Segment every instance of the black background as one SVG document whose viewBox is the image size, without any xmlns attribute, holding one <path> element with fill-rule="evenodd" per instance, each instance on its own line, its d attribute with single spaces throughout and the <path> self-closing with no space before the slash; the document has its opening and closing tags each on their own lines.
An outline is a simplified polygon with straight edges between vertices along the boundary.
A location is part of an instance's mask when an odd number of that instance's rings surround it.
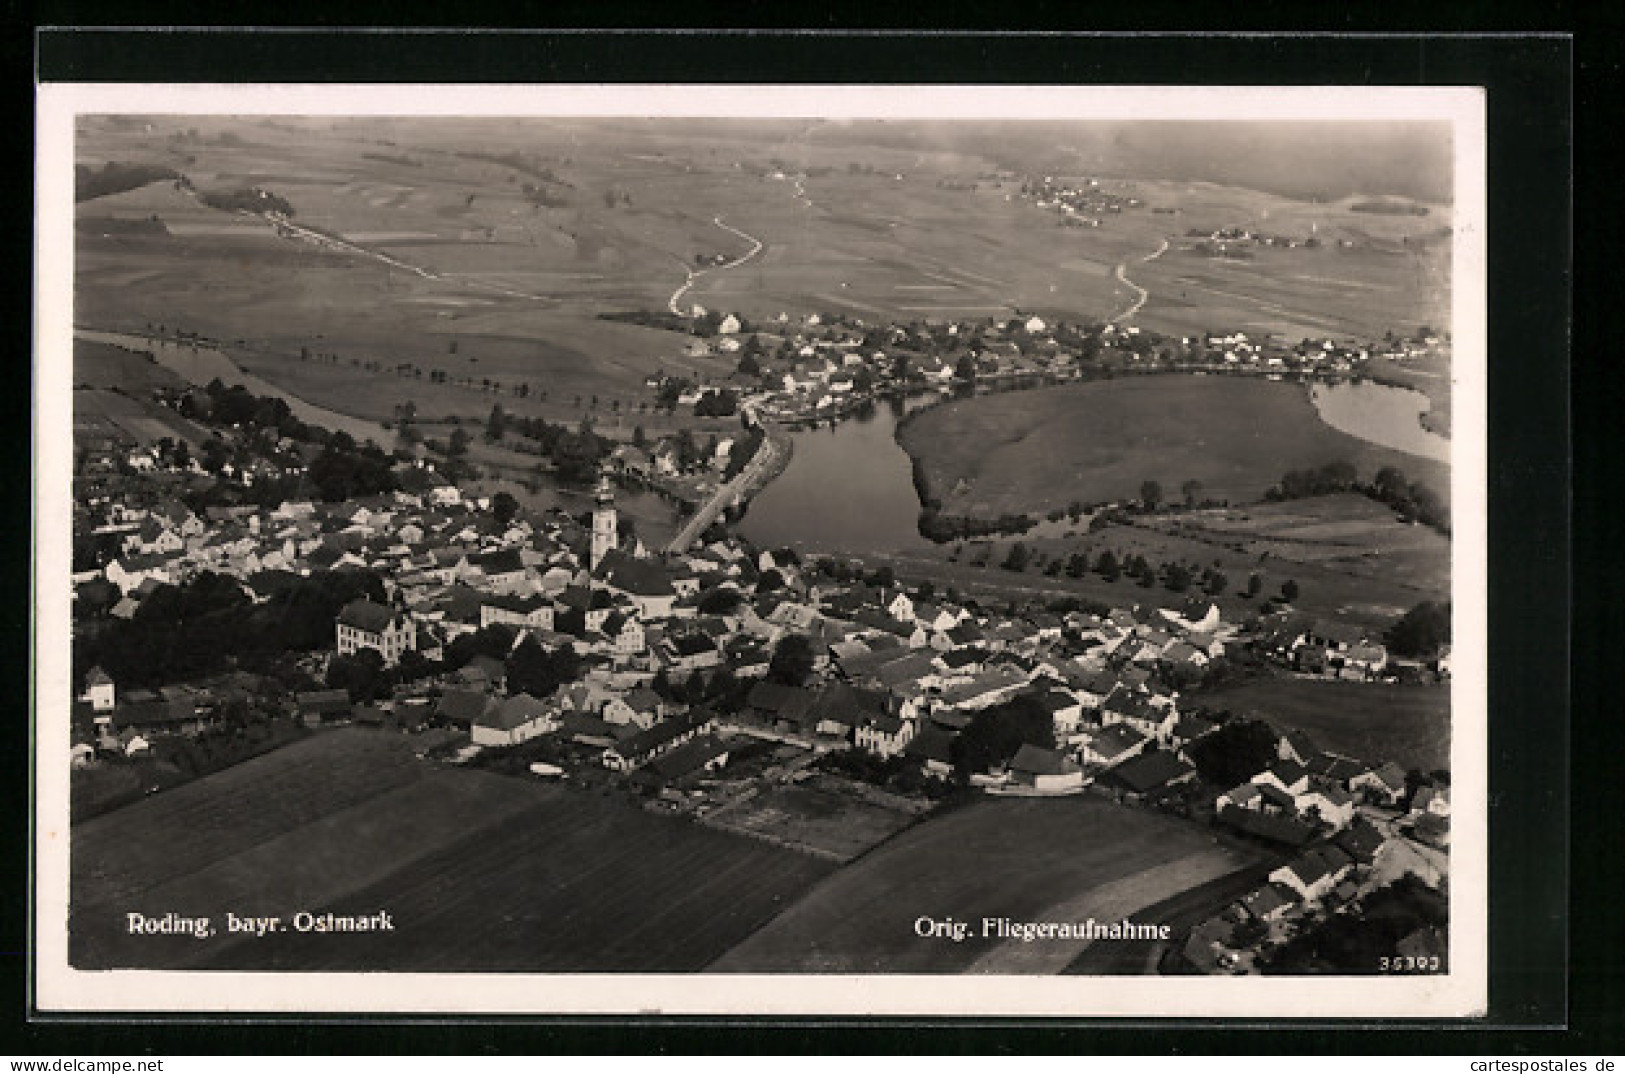
<svg viewBox="0 0 1625 1074">
<path fill-rule="evenodd" d="M 941 1022 L 505 1020 L 407 1022 L 376 1019 L 223 1022 L 220 1018 L 88 1022 L 30 1010 L 27 874 L 11 869 L 0 916 L 7 1053 L 28 1055 L 350 1052 L 442 1053 L 597 1051 L 1139 1052 L 1620 1053 L 1620 963 L 1625 941 L 1620 802 L 1611 795 L 1622 760 L 1619 703 L 1602 704 L 1601 677 L 1621 661 L 1618 571 L 1587 576 L 1570 608 L 1570 502 L 1584 567 L 1617 563 L 1620 528 L 1609 438 L 1576 439 L 1584 484 L 1571 495 L 1571 429 L 1605 434 L 1625 414 L 1607 374 L 1619 358 L 1618 334 L 1584 317 L 1574 322 L 1577 383 L 1571 417 L 1571 299 L 1617 302 L 1618 281 L 1605 264 L 1572 289 L 1573 233 L 1604 247 L 1618 240 L 1617 172 L 1602 174 L 1575 211 L 1571 162 L 1576 110 L 1599 146 L 1613 138 L 1620 50 L 1608 24 L 1569 38 L 1562 31 L 1563 8 L 1548 7 L 1501 26 L 1521 35 L 1382 32 L 1242 35 L 854 32 L 361 33 L 326 31 L 14 31 L 0 50 L 7 69 L 51 81 L 566 82 L 748 82 L 1477 85 L 1489 87 L 1491 1016 L 1481 1023 L 1313 1026 L 1280 1022 L 1247 1026 Z M 2 619 L 15 661 L 4 719 L 6 863 L 23 863 L 29 851 L 28 543 L 16 523 Z M 0 397 L 13 451 L 10 518 L 26 517 L 26 336 L 20 331 L 9 373 L 16 389 Z M 13 146 L 8 233 L 22 262 L 33 214 L 16 179 L 32 172 L 31 137 Z M 660 24 L 600 9 L 547 9 L 552 26 L 584 15 L 583 25 Z M 5 292 L 13 329 L 30 323 L 26 268 Z M 108 15 L 85 5 L 63 5 L 37 21 L 94 25 Z M 33 114 L 31 83 L 13 99 L 18 120 Z M 1356 30 L 1354 20 L 1326 18 L 1320 30 Z M 1571 724 L 1570 639 L 1577 672 Z M 960 13 L 951 8 L 929 12 L 939 25 Z M 184 10 L 166 13 L 165 24 L 185 24 Z M 1253 9 L 1260 23 L 1279 7 Z M 332 13 L 303 22 L 319 29 Z"/>
</svg>

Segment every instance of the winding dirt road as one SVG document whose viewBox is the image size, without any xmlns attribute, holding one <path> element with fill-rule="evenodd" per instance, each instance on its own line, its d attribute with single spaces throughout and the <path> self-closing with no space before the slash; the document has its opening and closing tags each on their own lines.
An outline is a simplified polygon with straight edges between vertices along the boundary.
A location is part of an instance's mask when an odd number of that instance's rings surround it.
<svg viewBox="0 0 1625 1074">
<path fill-rule="evenodd" d="M 1150 292 L 1132 281 L 1126 275 L 1126 263 L 1118 263 L 1114 269 L 1114 276 L 1120 282 L 1136 292 L 1136 297 L 1126 309 L 1111 318 L 1111 323 L 1121 323 L 1136 315 L 1150 297 Z M 1168 241 L 1164 238 L 1157 250 L 1141 259 L 1141 263 L 1147 263 L 1160 257 L 1169 247 Z"/>
<path fill-rule="evenodd" d="M 684 283 L 675 290 L 668 302 L 668 308 L 671 313 L 681 316 L 682 312 L 678 305 L 679 300 L 702 277 L 712 272 L 726 271 L 742 265 L 760 253 L 764 245 L 761 241 L 741 230 L 725 223 L 719 215 L 712 219 L 715 225 L 738 236 L 751 243 L 752 247 L 748 252 L 737 258 L 708 269 L 695 270 L 684 265 L 687 277 Z"/>
</svg>

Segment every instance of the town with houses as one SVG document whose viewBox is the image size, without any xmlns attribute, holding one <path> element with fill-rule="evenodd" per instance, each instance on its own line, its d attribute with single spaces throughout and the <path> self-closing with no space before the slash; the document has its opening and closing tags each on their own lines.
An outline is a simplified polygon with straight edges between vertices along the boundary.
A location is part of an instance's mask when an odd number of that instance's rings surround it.
<svg viewBox="0 0 1625 1074">
<path fill-rule="evenodd" d="M 87 445 L 76 478 L 74 769 L 78 777 L 102 769 L 140 772 L 108 800 L 149 793 L 293 740 L 349 725 L 409 738 L 424 763 L 475 766 L 622 795 L 646 808 L 726 827 L 731 809 L 764 787 L 831 773 L 919 818 L 973 796 L 1102 796 L 1238 839 L 1276 862 L 1249 890 L 1181 932 L 1180 973 L 1269 973 L 1295 937 L 1390 897 L 1397 882 L 1439 909 L 1436 921 L 1404 935 L 1395 951 L 1434 971 L 1441 967 L 1450 807 L 1448 772 L 1409 772 L 1389 759 L 1329 754 L 1304 734 L 1191 706 L 1180 689 L 1228 663 L 1247 661 L 1302 676 L 1376 682 L 1404 673 L 1449 677 L 1448 654 L 1420 669 L 1390 656 L 1379 634 L 1298 614 L 1286 600 L 1240 623 L 1200 594 L 1104 609 L 1079 602 L 989 602 L 793 550 L 755 548 L 719 521 L 670 546 L 651 548 L 621 525 L 616 490 L 679 476 L 683 461 L 671 438 L 604 454 L 590 514 L 526 510 L 448 479 L 423 459 L 386 461 L 412 477 L 387 491 L 333 498 L 210 503 L 196 514 L 183 494 L 216 481 L 276 481 L 314 465 L 297 441 L 273 435 L 211 470 L 176 446 Z M 950 324 L 879 329 L 834 318 L 748 328 L 729 314 L 706 345 L 761 360 L 739 388 L 747 418 L 787 423 L 834 416 L 901 377 L 930 388 L 1009 375 L 1047 374 L 1116 353 L 1124 363 L 1199 362 L 1257 373 L 1348 372 L 1375 360 L 1433 353 L 1439 339 L 1267 347 L 1238 333 L 1167 341 L 1108 324 L 1083 336 L 1030 317 L 1006 325 Z M 298 640 L 250 653 L 239 629 L 195 669 L 116 651 L 116 640 L 142 636 L 184 640 L 182 608 L 248 625 L 299 620 Z M 816 855 L 833 853 L 757 824 L 749 834 Z M 681 406 L 702 404 L 707 389 L 685 382 L 672 392 Z M 1043 725 L 1009 752 L 1011 727 Z M 87 790 L 75 809 L 109 808 Z"/>
</svg>

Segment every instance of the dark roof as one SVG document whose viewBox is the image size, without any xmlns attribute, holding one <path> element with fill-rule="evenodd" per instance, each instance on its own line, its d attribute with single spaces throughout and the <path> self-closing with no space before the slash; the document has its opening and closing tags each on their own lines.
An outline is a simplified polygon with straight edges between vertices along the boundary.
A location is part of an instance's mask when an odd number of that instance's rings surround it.
<svg viewBox="0 0 1625 1074">
<path fill-rule="evenodd" d="M 1341 783 L 1345 783 L 1367 770 L 1367 766 L 1354 759 L 1339 755 L 1327 753 L 1320 753 L 1308 759 L 1306 766 L 1310 773 Z"/>
<path fill-rule="evenodd" d="M 1285 785 L 1290 786 L 1307 776 L 1307 769 L 1290 760 L 1279 760 L 1268 769 Z"/>
<path fill-rule="evenodd" d="M 487 702 L 486 694 L 478 691 L 450 689 L 443 693 L 436 707 L 436 715 L 454 722 L 472 723 L 484 713 Z"/>
<path fill-rule="evenodd" d="M 1261 796 L 1267 801 L 1290 813 L 1296 812 L 1297 806 L 1296 799 L 1291 795 L 1270 783 L 1261 782 L 1255 784 Z"/>
<path fill-rule="evenodd" d="M 396 620 L 395 610 L 365 598 L 361 598 L 350 602 L 341 609 L 338 616 L 338 623 L 376 634 L 381 634 L 387 631 Z"/>
<path fill-rule="evenodd" d="M 956 734 L 936 723 L 926 723 L 904 749 L 905 754 L 923 761 L 932 760 L 947 764 L 952 764 L 951 746 Z"/>
<path fill-rule="evenodd" d="M 1218 820 L 1257 838 L 1291 847 L 1301 847 L 1314 838 L 1314 830 L 1296 821 L 1285 817 L 1257 812 L 1234 806 L 1226 806 L 1218 812 Z"/>
<path fill-rule="evenodd" d="M 1242 906 L 1253 916 L 1263 918 L 1276 911 L 1297 901 L 1296 893 L 1286 886 L 1276 883 L 1272 883 L 1259 888 L 1242 899 Z"/>
<path fill-rule="evenodd" d="M 1338 834 L 1335 840 L 1336 844 L 1358 862 L 1370 864 L 1385 841 L 1385 837 L 1374 825 L 1363 816 L 1358 816 L 1348 829 Z"/>
<path fill-rule="evenodd" d="M 1306 885 L 1312 884 L 1350 864 L 1352 860 L 1349 855 L 1334 845 L 1322 845 L 1309 850 L 1289 864 L 1288 869 Z"/>
<path fill-rule="evenodd" d="M 685 714 L 656 722 L 650 727 L 628 738 L 614 748 L 624 759 L 633 760 L 645 756 L 667 743 L 711 721 L 714 717 L 712 713 L 702 709 L 697 709 Z"/>
<path fill-rule="evenodd" d="M 852 726 L 860 725 L 867 719 L 886 714 L 886 696 L 883 692 L 857 688 L 837 682 L 825 688 L 814 703 L 808 717 L 814 723 L 826 720 Z"/>
<path fill-rule="evenodd" d="M 1067 693 L 1051 690 L 1036 699 L 1052 717 L 1056 713 L 1081 705 L 1078 699 Z"/>
<path fill-rule="evenodd" d="M 1060 751 L 1039 747 L 1025 742 L 1013 757 L 1009 765 L 1010 771 L 1038 775 L 1063 775 L 1078 771 L 1076 766 L 1071 764 Z"/>
<path fill-rule="evenodd" d="M 1136 793 L 1144 793 L 1183 778 L 1195 770 L 1190 765 L 1170 752 L 1160 750 L 1140 754 L 1109 770 L 1105 775 Z"/>
<path fill-rule="evenodd" d="M 473 557 L 470 561 L 471 565 L 479 567 L 487 575 L 505 574 L 523 571 L 524 566 L 518 549 L 502 549 Z"/>
<path fill-rule="evenodd" d="M 618 550 L 611 550 L 605 555 L 596 572 L 610 586 L 628 593 L 641 596 L 665 596 L 674 595 L 675 591 L 662 565 L 657 561 L 632 557 Z"/>
<path fill-rule="evenodd" d="M 1145 741 L 1145 736 L 1129 724 L 1117 723 L 1106 727 L 1092 737 L 1091 745 L 1095 752 L 1114 757 Z"/>
<path fill-rule="evenodd" d="M 519 693 L 498 704 L 489 706 L 473 722 L 479 725 L 507 731 L 521 726 L 547 711 L 547 704 L 527 693 Z"/>
<path fill-rule="evenodd" d="M 650 762 L 650 768 L 666 781 L 676 780 L 697 770 L 728 753 L 729 747 L 714 735 L 706 734 L 697 737 Z"/>
<path fill-rule="evenodd" d="M 1191 714 L 1183 714 L 1175 726 L 1173 733 L 1175 737 L 1188 741 L 1192 741 L 1214 731 L 1217 725 L 1201 717 Z"/>
</svg>

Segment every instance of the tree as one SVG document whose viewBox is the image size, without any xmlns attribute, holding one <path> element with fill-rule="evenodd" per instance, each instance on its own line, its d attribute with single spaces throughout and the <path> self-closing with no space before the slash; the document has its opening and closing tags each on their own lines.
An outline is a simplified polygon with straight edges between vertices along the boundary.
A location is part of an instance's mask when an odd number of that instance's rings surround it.
<svg viewBox="0 0 1625 1074">
<path fill-rule="evenodd" d="M 1208 577 L 1205 586 L 1207 593 L 1212 596 L 1219 596 L 1226 590 L 1228 582 L 1226 577 L 1222 572 L 1214 571 Z"/>
<path fill-rule="evenodd" d="M 631 440 L 632 444 L 640 449 L 645 447 L 647 443 L 647 436 L 641 424 L 634 427 Z"/>
<path fill-rule="evenodd" d="M 1249 598 L 1256 597 L 1261 590 L 1262 584 L 1261 576 L 1255 572 L 1250 575 L 1244 595 Z"/>
<path fill-rule="evenodd" d="M 501 440 L 506 433 L 507 417 L 500 404 L 494 404 L 490 413 L 486 427 L 485 436 L 488 441 L 497 442 Z"/>
<path fill-rule="evenodd" d="M 726 615 L 732 612 L 739 606 L 743 599 L 742 595 L 735 589 L 722 587 L 715 587 L 702 594 L 697 602 L 697 610 L 703 615 Z"/>
<path fill-rule="evenodd" d="M 1193 478 L 1185 481 L 1180 487 L 1187 507 L 1194 506 L 1199 499 L 1203 490 L 1203 484 L 1198 480 Z"/>
<path fill-rule="evenodd" d="M 1021 572 L 1026 569 L 1030 556 L 1023 543 L 1017 541 L 1011 547 L 1005 559 L 1001 565 L 1003 569 L 1015 572 Z"/>
<path fill-rule="evenodd" d="M 1110 550 L 1104 550 L 1098 558 L 1095 567 L 1096 572 L 1109 582 L 1117 581 L 1122 572 L 1117 559 Z"/>
<path fill-rule="evenodd" d="M 532 637 L 528 637 L 508 655 L 504 665 L 509 690 L 514 693 L 524 692 L 540 699 L 549 696 L 561 685 L 575 679 L 579 673 L 579 658 L 568 644 L 550 652 Z"/>
<path fill-rule="evenodd" d="M 1046 708 L 1032 695 L 1022 695 L 1002 704 L 978 711 L 951 746 L 955 770 L 962 776 L 986 771 L 993 766 L 1006 764 L 1025 743 L 1048 749 L 1054 747 L 1053 720 Z"/>
<path fill-rule="evenodd" d="M 1281 585 L 1281 593 L 1282 599 L 1289 603 L 1294 602 L 1297 598 L 1300 592 L 1299 586 L 1294 580 L 1288 579 Z"/>
<path fill-rule="evenodd" d="M 1235 786 L 1249 779 L 1273 763 L 1276 759 L 1277 739 L 1274 731 L 1265 722 L 1249 719 L 1232 719 L 1210 733 L 1185 746 L 1187 754 L 1203 779 L 1227 788 Z"/>
<path fill-rule="evenodd" d="M 962 382 L 972 382 L 976 379 L 977 371 L 976 361 L 970 354 L 960 356 L 955 365 L 954 378 Z"/>
<path fill-rule="evenodd" d="M 1169 590 L 1177 593 L 1186 591 L 1191 583 L 1190 571 L 1183 565 L 1178 563 L 1170 563 L 1164 567 L 1164 583 Z"/>
<path fill-rule="evenodd" d="M 465 430 L 460 427 L 453 430 L 450 436 L 447 451 L 448 456 L 457 457 L 465 455 L 471 438 Z"/>
<path fill-rule="evenodd" d="M 506 527 L 515 517 L 519 509 L 519 504 L 515 497 L 506 491 L 500 491 L 492 497 L 491 506 L 493 517 L 499 526 Z"/>
<path fill-rule="evenodd" d="M 814 654 L 811 640 L 804 635 L 792 633 L 781 638 L 775 646 L 769 665 L 768 677 L 773 681 L 792 686 L 801 686 L 812 673 L 814 666 Z"/>
<path fill-rule="evenodd" d="M 1141 500 L 1147 510 L 1155 510 L 1162 497 L 1162 492 L 1160 484 L 1153 480 L 1148 480 L 1142 483 L 1140 494 Z"/>
<path fill-rule="evenodd" d="M 1386 642 L 1396 655 L 1419 658 L 1428 658 L 1436 655 L 1451 640 L 1451 607 L 1449 603 L 1424 601 L 1409 610 L 1386 634 Z"/>
<path fill-rule="evenodd" d="M 326 679 L 327 686 L 331 689 L 345 689 L 353 703 L 368 703 L 389 691 L 389 676 L 385 673 L 383 657 L 376 649 L 362 648 L 351 655 L 335 655 L 329 663 Z"/>
</svg>

